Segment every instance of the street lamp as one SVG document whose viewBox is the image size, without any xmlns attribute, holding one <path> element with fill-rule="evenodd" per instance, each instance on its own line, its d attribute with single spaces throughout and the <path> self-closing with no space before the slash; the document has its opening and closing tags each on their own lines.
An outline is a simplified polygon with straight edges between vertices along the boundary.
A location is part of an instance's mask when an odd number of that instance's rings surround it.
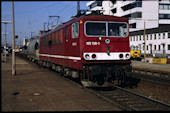
<svg viewBox="0 0 170 113">
<path fill-rule="evenodd" d="M 11 23 L 11 21 L 2 21 L 0 22 L 5 24 L 5 39 L 4 44 L 5 54 L 5 58 L 4 62 L 6 63 L 7 59 L 6 61 L 6 47 L 7 49 L 6 44 L 6 24 Z"/>
</svg>

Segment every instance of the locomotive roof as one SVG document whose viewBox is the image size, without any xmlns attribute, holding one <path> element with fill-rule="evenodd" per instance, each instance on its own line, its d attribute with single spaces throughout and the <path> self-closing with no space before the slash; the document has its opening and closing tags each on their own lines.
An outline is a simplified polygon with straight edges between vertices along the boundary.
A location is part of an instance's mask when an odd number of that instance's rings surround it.
<svg viewBox="0 0 170 113">
<path fill-rule="evenodd" d="M 84 20 L 99 21 L 112 21 L 110 20 L 114 21 L 112 20 L 122 22 L 128 22 L 128 18 L 123 17 L 119 17 L 108 15 L 84 15 L 86 16 L 82 16 L 71 19 L 68 21 L 64 23 L 62 23 L 57 27 L 54 29 L 46 33 L 45 33 L 41 36 L 40 37 L 46 36 L 47 35 L 58 30 L 63 28 L 64 27 L 69 25 L 80 20 Z"/>
</svg>

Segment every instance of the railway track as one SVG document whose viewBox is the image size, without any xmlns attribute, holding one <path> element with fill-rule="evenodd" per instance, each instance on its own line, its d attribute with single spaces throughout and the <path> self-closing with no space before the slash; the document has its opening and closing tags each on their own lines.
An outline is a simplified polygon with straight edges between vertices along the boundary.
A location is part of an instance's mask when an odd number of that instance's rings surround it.
<svg viewBox="0 0 170 113">
<path fill-rule="evenodd" d="M 87 91 L 93 94 L 94 94 L 100 98 L 101 98 L 109 102 L 118 107 L 122 108 L 123 110 L 130 111 L 170 111 L 170 105 L 162 102 L 158 100 L 141 95 L 127 90 L 118 86 L 115 86 L 107 88 L 103 87 L 104 88 L 86 88 L 81 85 L 80 86 L 80 82 L 78 82 L 72 79 L 67 77 L 67 78 L 62 76 L 62 78 L 63 78 L 82 88 Z"/>
<path fill-rule="evenodd" d="M 95 89 L 96 93 L 97 93 L 114 102 L 119 104 L 121 107 L 122 105 L 125 110 L 136 111 L 169 111 L 170 109 L 170 105 L 165 103 L 163 103 L 157 100 L 146 97 L 142 95 L 140 95 L 136 93 L 129 91 L 117 86 L 113 86 L 113 87 L 108 90 L 109 89 L 100 90 L 102 89 Z"/>
</svg>

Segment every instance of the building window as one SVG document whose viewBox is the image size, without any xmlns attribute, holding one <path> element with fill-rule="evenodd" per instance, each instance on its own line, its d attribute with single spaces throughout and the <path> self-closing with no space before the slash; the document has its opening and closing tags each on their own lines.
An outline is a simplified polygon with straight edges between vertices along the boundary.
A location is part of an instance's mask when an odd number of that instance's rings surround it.
<svg viewBox="0 0 170 113">
<path fill-rule="evenodd" d="M 138 36 L 136 36 L 136 41 L 138 41 Z"/>
<path fill-rule="evenodd" d="M 170 45 L 168 45 L 168 50 L 170 50 Z"/>
<path fill-rule="evenodd" d="M 139 0 L 135 2 L 124 6 L 122 7 L 123 11 L 129 10 L 137 7 L 142 7 L 142 1 Z"/>
<path fill-rule="evenodd" d="M 168 8 L 168 5 L 164 5 L 164 9 L 167 10 L 168 10 L 169 6 Z"/>
<path fill-rule="evenodd" d="M 102 1 L 97 1 L 95 2 L 90 5 L 90 9 L 95 7 L 98 6 L 102 6 Z"/>
<path fill-rule="evenodd" d="M 139 36 L 140 40 L 141 42 L 141 36 Z"/>
<path fill-rule="evenodd" d="M 170 38 L 170 32 L 168 32 L 168 38 Z"/>
<path fill-rule="evenodd" d="M 116 0 L 112 0 L 110 1 L 114 4 L 116 4 Z"/>
<path fill-rule="evenodd" d="M 159 19 L 163 19 L 164 17 L 164 15 L 163 14 L 159 14 Z"/>
<path fill-rule="evenodd" d="M 158 48 L 160 52 L 161 45 L 158 45 Z"/>
<path fill-rule="evenodd" d="M 161 34 L 159 34 L 158 39 L 161 39 Z"/>
<path fill-rule="evenodd" d="M 142 12 L 135 12 L 137 13 L 132 13 L 131 16 L 133 18 L 141 18 L 142 16 Z"/>
<path fill-rule="evenodd" d="M 148 45 L 146 46 L 147 48 L 148 51 Z"/>
<path fill-rule="evenodd" d="M 152 40 L 152 33 L 150 36 L 150 40 Z"/>
<path fill-rule="evenodd" d="M 170 10 L 170 4 L 159 4 L 159 9 L 164 10 Z"/>
<path fill-rule="evenodd" d="M 132 18 L 142 18 L 142 12 L 136 12 L 134 13 L 132 13 L 121 17 Z"/>
<path fill-rule="evenodd" d="M 136 23 L 132 23 L 134 24 L 130 24 L 130 28 L 136 28 Z"/>
<path fill-rule="evenodd" d="M 154 45 L 154 50 L 156 50 L 156 45 Z"/>
<path fill-rule="evenodd" d="M 170 14 L 159 14 L 159 19 L 170 19 Z"/>
<path fill-rule="evenodd" d="M 163 10 L 161 9 L 163 9 L 163 5 L 159 5 L 159 9 Z"/>
<path fill-rule="evenodd" d="M 115 8 L 111 10 L 113 12 L 111 13 L 116 13 L 117 12 L 117 8 Z"/>
<path fill-rule="evenodd" d="M 163 39 L 165 39 L 165 33 L 163 33 Z"/>
<path fill-rule="evenodd" d="M 154 34 L 154 38 L 156 41 L 156 34 Z"/>
</svg>

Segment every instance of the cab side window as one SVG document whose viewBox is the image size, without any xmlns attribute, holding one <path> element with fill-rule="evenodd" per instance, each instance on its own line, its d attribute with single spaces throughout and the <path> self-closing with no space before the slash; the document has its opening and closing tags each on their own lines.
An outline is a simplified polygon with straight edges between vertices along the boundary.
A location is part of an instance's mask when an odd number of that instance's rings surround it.
<svg viewBox="0 0 170 113">
<path fill-rule="evenodd" d="M 80 37 L 79 36 L 79 23 L 77 22 L 75 23 L 73 23 L 72 26 L 72 39 Z"/>
</svg>

